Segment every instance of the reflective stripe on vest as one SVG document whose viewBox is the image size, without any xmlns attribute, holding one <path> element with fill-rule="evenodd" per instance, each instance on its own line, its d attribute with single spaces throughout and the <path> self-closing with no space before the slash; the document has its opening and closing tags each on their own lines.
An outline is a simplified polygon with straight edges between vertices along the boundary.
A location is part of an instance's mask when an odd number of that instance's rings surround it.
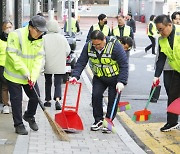
<svg viewBox="0 0 180 154">
<path fill-rule="evenodd" d="M 130 34 L 130 26 L 125 25 L 124 28 L 122 37 L 123 36 L 128 36 L 129 38 Z M 120 36 L 120 31 L 118 26 L 116 26 L 113 30 L 113 35 L 115 36 L 119 36 L 120 38 L 121 34 Z"/>
<path fill-rule="evenodd" d="M 16 78 L 24 80 L 27 80 L 27 76 L 23 75 L 25 76 L 21 75 L 15 74 L 9 71 L 5 68 L 4 71 L 9 75 Z"/>
<path fill-rule="evenodd" d="M 8 46 L 6 52 L 7 52 L 7 56 L 6 60 L 5 67 L 4 75 L 6 79 L 15 83 L 23 84 L 27 84 L 27 75 L 31 74 L 29 73 L 34 74 L 31 77 L 33 81 L 37 81 L 36 80 L 39 74 L 40 69 L 39 69 L 42 65 L 42 61 L 44 53 L 42 49 L 42 39 L 37 40 L 33 41 L 32 42 L 28 40 L 28 36 L 29 32 L 28 27 L 24 27 L 24 28 L 19 29 L 9 34 L 8 39 Z M 16 63 L 12 64 L 11 57 L 12 56 L 14 56 L 13 62 L 15 62 Z M 37 66 L 36 68 L 33 66 L 34 62 L 38 65 Z M 39 62 L 35 61 L 34 61 L 38 56 Z M 16 62 L 17 60 L 17 64 Z M 22 66 L 21 64 L 22 62 Z"/>
<path fill-rule="evenodd" d="M 106 25 L 105 24 L 102 30 L 103 34 L 106 36 L 108 36 L 109 32 L 109 27 Z M 94 24 L 93 26 L 93 30 L 100 30 L 99 24 Z"/>
<path fill-rule="evenodd" d="M 106 46 L 100 59 L 97 58 L 96 51 L 92 50 L 92 42 L 89 42 L 88 47 L 89 64 L 92 71 L 94 75 L 100 77 L 104 76 L 109 77 L 115 76 L 119 74 L 119 67 L 116 61 L 115 61 L 111 59 L 112 53 L 113 48 L 116 41 L 116 39 L 112 38 L 114 39 L 109 40 L 109 41 Z"/>
<path fill-rule="evenodd" d="M 173 51 L 170 46 L 167 38 L 162 38 L 162 36 L 159 40 L 159 44 L 161 48 L 161 52 L 162 52 L 167 56 L 169 65 L 175 70 L 180 73 L 180 27 L 179 25 L 175 25 L 176 29 L 175 30 L 174 38 Z"/>
</svg>

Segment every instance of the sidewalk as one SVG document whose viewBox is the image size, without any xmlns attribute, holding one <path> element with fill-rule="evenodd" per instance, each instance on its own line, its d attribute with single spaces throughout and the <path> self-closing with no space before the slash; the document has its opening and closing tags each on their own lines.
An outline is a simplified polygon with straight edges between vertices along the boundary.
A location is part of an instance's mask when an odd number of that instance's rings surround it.
<svg viewBox="0 0 180 154">
<path fill-rule="evenodd" d="M 14 151 L 14 154 L 72 154 L 80 154 L 78 153 L 87 154 L 91 154 L 91 153 L 95 154 L 100 153 L 98 154 L 119 153 L 125 154 L 138 153 L 144 153 L 135 143 L 129 136 L 117 119 L 114 120 L 117 131 L 117 134 L 104 134 L 100 131 L 94 132 L 90 131 L 90 126 L 94 121 L 92 115 L 92 109 L 90 106 L 91 96 L 90 92 L 87 87 L 85 82 L 81 78 L 80 82 L 82 82 L 82 89 L 79 108 L 79 114 L 83 121 L 84 129 L 82 132 L 68 134 L 70 138 L 70 142 L 59 141 L 54 134 L 42 110 L 38 107 L 36 118 L 37 122 L 39 126 L 39 131 L 35 132 L 28 129 L 29 127 L 25 121 L 24 124 L 26 125 L 29 132 L 28 136 L 18 136 Z M 54 102 L 51 108 L 48 109 L 48 111 L 54 119 L 54 113 L 60 113 L 54 110 Z M 68 93 L 72 98 L 76 98 L 76 93 L 73 88 L 69 88 L 69 92 Z M 40 90 L 44 89 L 44 79 L 41 77 L 39 81 Z M 43 91 L 41 91 L 42 97 L 43 99 Z M 64 84 L 63 87 L 64 90 Z"/>
</svg>

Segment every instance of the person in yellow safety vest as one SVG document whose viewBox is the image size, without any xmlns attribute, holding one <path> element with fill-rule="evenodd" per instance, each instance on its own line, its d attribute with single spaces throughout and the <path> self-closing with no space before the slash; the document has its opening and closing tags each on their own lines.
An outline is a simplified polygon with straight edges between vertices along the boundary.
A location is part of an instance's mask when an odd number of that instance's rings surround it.
<svg viewBox="0 0 180 154">
<path fill-rule="evenodd" d="M 80 32 L 80 28 L 79 23 L 75 18 L 75 14 L 73 11 L 71 15 L 72 16 L 71 19 L 71 27 L 72 33 L 75 33 Z M 67 34 L 68 30 L 68 19 L 67 19 L 64 25 L 64 32 L 66 32 Z"/>
<path fill-rule="evenodd" d="M 4 104 L 2 113 L 7 114 L 11 113 L 10 112 L 10 109 L 8 90 L 7 82 L 3 75 L 5 62 L 6 58 L 6 54 L 7 40 L 9 32 L 11 32 L 13 30 L 13 26 L 11 21 L 7 20 L 5 20 L 2 25 L 2 34 L 0 36 L 0 75 L 1 91 L 0 89 L 2 96 L 2 103 Z"/>
<path fill-rule="evenodd" d="M 150 39 L 151 43 L 152 44 L 148 45 L 145 49 L 146 54 L 147 52 L 151 47 L 152 49 L 152 54 L 156 55 L 154 54 L 156 54 L 155 51 L 156 40 L 155 36 L 157 35 L 157 31 L 156 27 L 154 23 L 155 15 L 151 15 L 150 17 L 150 21 L 148 25 L 148 31 L 147 29 L 149 39 Z"/>
<path fill-rule="evenodd" d="M 23 28 L 20 28 L 14 31 L 9 33 L 7 42 L 6 55 L 5 67 L 4 72 L 4 77 L 6 78 L 8 85 L 10 95 L 10 99 L 12 108 L 12 113 L 14 122 L 15 132 L 21 135 L 27 135 L 28 133 L 23 123 L 22 116 L 22 87 L 29 98 L 27 109 L 23 115 L 23 119 L 28 122 L 31 129 L 35 131 L 38 131 L 38 126 L 35 120 L 34 114 L 35 116 L 38 103 L 38 98 L 34 90 L 34 87 L 39 95 L 39 89 L 36 81 L 37 81 L 39 75 L 43 64 L 44 57 L 43 42 L 42 37 L 43 33 L 47 31 L 46 26 L 46 21 L 44 17 L 37 15 L 32 17 L 27 26 Z"/>
<path fill-rule="evenodd" d="M 169 93 L 169 90 L 171 82 L 171 79 L 173 75 L 173 71 L 174 72 L 172 68 L 169 66 L 168 61 L 169 60 L 166 60 L 163 71 L 163 78 L 164 86 L 168 97 Z M 178 25 L 180 25 L 180 12 L 176 12 L 175 10 L 171 16 L 172 23 Z M 156 60 L 159 53 L 157 51 Z"/>
<path fill-rule="evenodd" d="M 129 26 L 125 25 L 125 19 L 123 18 L 126 18 L 122 15 L 119 15 L 115 18 L 117 18 L 118 24 L 118 25 L 113 28 L 112 31 L 112 35 L 114 36 L 123 37 L 121 36 L 126 36 L 131 37 L 134 41 L 134 34 L 132 28 Z"/>
<path fill-rule="evenodd" d="M 86 66 L 89 60 L 90 67 L 94 75 L 93 77 L 92 86 L 93 87 L 92 92 L 92 100 L 93 114 L 95 122 L 91 127 L 91 131 L 96 131 L 101 130 L 103 122 L 103 110 L 102 103 L 103 95 L 104 91 L 108 88 L 108 104 L 106 118 L 110 118 L 110 116 L 117 91 L 119 94 L 127 83 L 128 73 L 128 66 L 127 57 L 122 46 L 117 39 L 113 38 L 107 37 L 99 30 L 96 30 L 91 33 L 91 41 L 87 42 L 84 47 L 72 73 L 72 77 L 69 79 L 70 83 L 76 83 L 80 76 L 83 70 Z M 117 108 L 118 104 L 116 104 L 115 110 L 113 116 L 113 120 L 117 112 Z M 102 132 L 105 133 L 109 133 L 107 128 L 103 127 Z"/>
<path fill-rule="evenodd" d="M 167 15 L 158 15 L 154 21 L 156 25 L 158 33 L 161 35 L 158 42 L 159 46 L 159 53 L 158 58 L 156 63 L 156 67 L 153 82 L 154 85 L 159 79 L 161 74 L 163 70 L 166 59 L 168 60 L 168 63 L 173 70 L 173 72 L 172 77 L 171 77 L 169 82 L 170 84 L 168 92 L 168 106 L 176 99 L 180 97 L 180 58 L 179 60 L 180 54 L 180 26 L 178 25 L 173 25 L 172 21 L 170 19 Z M 167 112 L 167 122 L 161 129 L 160 127 L 160 131 L 165 132 L 170 131 L 174 129 L 177 129 L 180 125 L 178 122 L 178 115 L 173 113 Z"/>
<path fill-rule="evenodd" d="M 105 36 L 110 36 L 111 34 L 111 32 L 109 26 L 107 24 L 107 16 L 104 14 L 100 14 L 98 17 L 99 22 L 97 24 L 93 24 L 90 28 L 87 36 L 86 42 L 88 42 L 90 40 L 90 36 L 91 34 L 94 30 L 98 30 L 102 31 Z"/>
</svg>

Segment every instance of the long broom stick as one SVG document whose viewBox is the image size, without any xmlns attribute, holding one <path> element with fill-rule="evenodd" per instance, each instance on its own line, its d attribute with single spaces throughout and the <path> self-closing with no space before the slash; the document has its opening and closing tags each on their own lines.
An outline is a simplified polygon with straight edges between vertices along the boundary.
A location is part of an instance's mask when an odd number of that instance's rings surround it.
<svg viewBox="0 0 180 154">
<path fill-rule="evenodd" d="M 68 136 L 64 130 L 52 119 L 50 115 L 46 110 L 46 109 L 43 104 L 43 103 L 40 98 L 35 88 L 33 87 L 35 86 L 32 86 L 35 93 L 36 93 L 38 100 L 38 102 L 45 115 L 48 120 L 50 125 L 51 125 L 52 129 L 58 138 L 60 140 L 64 141 L 68 141 L 70 140 Z"/>
<path fill-rule="evenodd" d="M 112 120 L 115 109 L 117 103 L 118 97 L 118 96 L 121 94 L 117 92 L 115 98 L 111 112 L 110 118 L 105 118 L 103 121 L 104 128 L 105 127 L 109 129 L 107 130 L 113 131 L 111 132 L 116 133 L 116 130 L 113 123 L 112 124 Z"/>
</svg>

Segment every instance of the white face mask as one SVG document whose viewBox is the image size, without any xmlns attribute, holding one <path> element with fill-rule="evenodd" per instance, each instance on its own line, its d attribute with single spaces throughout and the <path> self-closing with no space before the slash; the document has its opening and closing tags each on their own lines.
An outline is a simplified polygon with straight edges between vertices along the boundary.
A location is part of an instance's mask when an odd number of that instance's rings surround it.
<svg viewBox="0 0 180 154">
<path fill-rule="evenodd" d="M 8 28 L 5 30 L 3 31 L 8 34 L 14 30 L 12 28 Z"/>
</svg>

